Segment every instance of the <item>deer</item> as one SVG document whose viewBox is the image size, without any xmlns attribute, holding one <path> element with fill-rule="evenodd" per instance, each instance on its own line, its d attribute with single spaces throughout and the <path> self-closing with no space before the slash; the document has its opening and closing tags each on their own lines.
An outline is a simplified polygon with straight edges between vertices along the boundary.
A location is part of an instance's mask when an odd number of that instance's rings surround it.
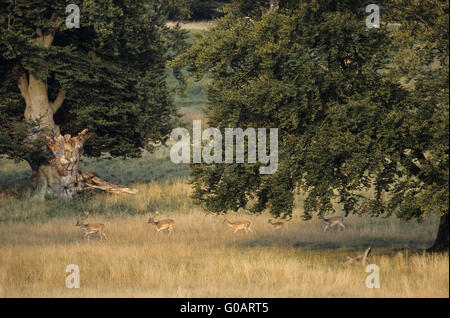
<svg viewBox="0 0 450 318">
<path fill-rule="evenodd" d="M 107 239 L 106 233 L 105 232 L 105 228 L 104 224 L 99 223 L 93 224 L 86 224 L 82 222 L 87 219 L 89 216 L 89 212 L 85 212 L 85 216 L 81 219 L 80 220 L 80 215 L 77 216 L 77 221 L 76 226 L 79 226 L 83 231 L 84 229 L 85 233 L 84 237 L 88 239 L 88 242 L 91 234 L 96 234 L 96 233 L 100 234 L 100 239 Z"/>
<path fill-rule="evenodd" d="M 292 217 L 291 215 L 290 218 L 288 220 L 284 221 L 273 222 L 272 219 L 268 219 L 268 223 L 272 225 L 273 231 L 280 230 L 284 228 L 284 227 L 288 227 L 288 222 L 291 221 Z"/>
<path fill-rule="evenodd" d="M 239 230 L 245 230 L 246 233 L 251 232 L 253 232 L 251 228 L 251 222 L 246 220 L 247 221 L 239 221 L 231 222 L 226 219 L 225 218 L 224 223 L 225 223 L 229 224 L 227 225 L 234 229 L 234 233 L 235 233 Z"/>
<path fill-rule="evenodd" d="M 155 213 L 155 217 L 150 217 L 147 223 L 155 225 L 158 234 L 159 233 L 163 233 L 160 231 L 167 230 L 168 230 L 169 234 L 169 235 L 173 233 L 173 230 L 174 220 L 170 219 L 166 219 L 158 221 L 155 220 L 159 213 L 157 210 Z"/>
<path fill-rule="evenodd" d="M 327 218 L 322 217 L 324 216 L 320 216 L 319 219 L 321 219 L 325 224 L 326 225 L 323 232 L 324 232 L 329 228 L 327 227 L 332 227 L 337 224 L 345 230 L 345 227 L 343 223 L 343 218 L 342 216 L 338 216 Z"/>
<path fill-rule="evenodd" d="M 280 221 L 276 222 L 273 222 L 272 219 L 268 219 L 268 223 L 272 225 L 273 231 L 280 230 L 284 228 L 285 222 Z"/>
</svg>

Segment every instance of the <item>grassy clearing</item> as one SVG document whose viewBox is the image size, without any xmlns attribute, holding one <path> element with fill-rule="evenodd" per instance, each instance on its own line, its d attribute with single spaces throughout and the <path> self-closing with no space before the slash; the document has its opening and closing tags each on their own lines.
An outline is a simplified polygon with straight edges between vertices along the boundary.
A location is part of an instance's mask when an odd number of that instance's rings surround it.
<svg viewBox="0 0 450 318">
<path fill-rule="evenodd" d="M 166 26 L 170 27 L 174 27 L 178 22 L 181 28 L 182 29 L 187 30 L 204 31 L 208 30 L 212 27 L 213 27 L 215 22 L 213 21 L 202 21 L 188 22 L 184 23 L 175 21 L 167 21 Z"/>
<path fill-rule="evenodd" d="M 81 165 L 82 171 L 93 172 L 107 181 L 138 187 L 139 193 L 135 195 L 115 195 L 101 194 L 74 200 L 52 200 L 45 202 L 21 200 L 10 194 L 31 176 L 29 165 L 0 158 L 0 297 L 449 297 L 449 255 L 425 255 L 422 250 L 431 245 L 437 230 L 438 218 L 427 218 L 421 224 L 390 219 L 351 216 L 345 219 L 346 232 L 339 232 L 334 229 L 324 234 L 322 224 L 316 219 L 306 222 L 301 220 L 302 209 L 301 200 L 297 199 L 293 218 L 286 230 L 274 233 L 267 221 L 268 215 L 249 215 L 242 211 L 226 216 L 231 220 L 251 220 L 254 234 L 235 233 L 223 223 L 223 216 L 208 215 L 190 200 L 191 189 L 186 178 L 190 169 L 185 165 L 175 165 L 168 160 L 169 149 L 162 147 L 153 154 L 144 153 L 142 158 L 125 160 L 118 158 L 103 160 L 83 158 Z M 204 119 L 205 88 L 208 78 L 198 82 L 188 79 L 190 85 L 184 95 L 174 97 L 186 124 L 192 124 L 193 119 Z M 367 289 L 364 284 L 367 274 L 361 264 L 341 265 L 346 257 L 358 255 L 369 245 L 374 247 L 370 262 L 380 266 L 381 289 Z M 91 212 L 87 223 L 105 223 L 108 241 L 100 241 L 94 237 L 89 243 L 83 239 L 83 232 L 75 227 L 74 217 L 85 210 Z M 175 233 L 172 237 L 156 234 L 154 227 L 145 223 L 153 210 L 159 210 L 162 218 L 169 217 L 175 219 Z M 65 288 L 66 268 L 70 263 L 79 265 L 81 272 L 81 289 L 69 289 Z M 192 36 L 207 29 L 211 25 L 189 23 L 186 27 Z M 172 78 L 168 77 L 169 85 L 175 85 Z"/>
<path fill-rule="evenodd" d="M 6 297 L 259 297 L 449 297 L 449 266 L 448 255 L 431 256 L 423 254 L 422 249 L 430 245 L 434 237 L 438 219 L 428 218 L 421 224 L 390 219 L 351 216 L 345 220 L 346 232 L 333 230 L 322 234 L 323 225 L 316 219 L 308 222 L 300 221 L 301 210 L 297 210 L 287 229 L 274 233 L 267 221 L 268 215 L 249 215 L 242 212 L 226 216 L 231 220 L 249 219 L 255 233 L 235 233 L 223 223 L 223 217 L 207 214 L 189 200 L 190 186 L 183 180 L 138 185 L 139 193 L 134 196 L 97 195 L 88 199 L 60 202 L 29 203 L 6 197 L 0 199 L 3 222 L 0 222 L 0 295 Z M 374 249 L 370 262 L 380 266 L 381 289 L 366 289 L 364 282 L 368 274 L 360 264 L 341 265 L 346 256 L 356 256 L 370 244 Z M 84 210 L 90 211 L 90 222 L 104 222 L 109 240 L 103 242 L 94 237 L 88 242 L 84 240 L 82 231 L 74 226 L 73 216 Z M 175 219 L 175 234 L 170 237 L 165 234 L 157 234 L 154 227 L 145 223 L 154 208 L 161 212 L 161 218 L 169 217 Z M 81 271 L 81 288 L 77 290 L 65 288 L 65 269 L 68 264 L 78 264 Z"/>
<path fill-rule="evenodd" d="M 367 241 L 376 240 L 375 233 L 358 231 L 356 227 L 344 233 L 334 233 L 320 234 L 321 228 L 315 225 L 295 224 L 283 233 L 272 233 L 262 218 L 254 221 L 255 234 L 234 234 L 222 224 L 220 218 L 210 218 L 197 213 L 176 217 L 176 233 L 171 237 L 156 234 L 153 228 L 145 224 L 146 217 L 129 217 L 106 220 L 109 240 L 105 242 L 94 240 L 87 244 L 69 220 L 55 220 L 46 224 L 34 225 L 18 224 L 2 228 L 0 248 L 1 258 L 3 297 L 52 297 L 56 296 L 71 297 L 93 296 L 98 297 L 323 297 L 448 297 L 448 256 L 428 256 L 418 253 L 403 251 L 394 252 L 391 248 L 375 248 L 371 262 L 381 266 L 381 288 L 377 290 L 367 289 L 364 284 L 366 273 L 361 265 L 340 265 L 346 254 L 354 255 L 354 237 Z M 64 288 L 65 274 L 64 269 L 69 264 L 80 265 L 83 287 L 77 291 Z M 315 247 L 332 245 L 339 241 L 342 248 L 321 250 Z M 94 221 L 103 221 L 97 216 Z M 311 247 L 304 245 L 306 240 Z"/>
</svg>

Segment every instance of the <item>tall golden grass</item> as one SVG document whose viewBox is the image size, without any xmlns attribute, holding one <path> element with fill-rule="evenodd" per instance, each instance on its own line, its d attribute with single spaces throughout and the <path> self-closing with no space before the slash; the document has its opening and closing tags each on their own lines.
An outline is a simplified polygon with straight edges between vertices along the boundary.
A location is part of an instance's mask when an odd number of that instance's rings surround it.
<svg viewBox="0 0 450 318">
<path fill-rule="evenodd" d="M 317 219 L 305 222 L 300 219 L 301 211 L 297 209 L 287 229 L 275 233 L 267 222 L 269 215 L 251 215 L 241 212 L 226 216 L 231 220 L 251 220 L 254 234 L 235 233 L 223 221 L 224 217 L 205 213 L 199 206 L 192 205 L 188 197 L 192 188 L 184 181 L 153 183 L 138 186 L 139 194 L 132 196 L 99 195 L 85 203 L 84 209 L 92 211 L 88 221 L 105 223 L 108 240 L 102 241 L 93 237 L 88 243 L 83 237 L 83 232 L 75 226 L 73 218 L 63 216 L 37 222 L 5 222 L 0 224 L 0 297 L 449 297 L 449 255 L 426 255 L 421 249 L 432 243 L 437 220 L 426 220 L 423 224 L 407 223 L 398 220 L 352 216 L 345 219 L 346 231 L 332 230 L 322 234 L 323 226 Z M 342 265 L 347 255 L 356 256 L 370 244 L 374 249 L 369 261 L 380 266 L 380 289 L 370 289 L 365 286 L 365 279 L 369 274 L 361 264 Z M 175 235 L 157 234 L 154 226 L 146 224 L 150 213 L 149 204 L 160 211 L 160 219 L 169 217 L 175 220 Z M 78 264 L 81 274 L 81 289 L 69 289 L 65 287 L 66 267 L 70 264 Z M 126 206 L 141 212 L 137 216 L 98 210 L 109 206 Z M 176 210 L 169 209 L 173 200 L 178 201 Z"/>
</svg>

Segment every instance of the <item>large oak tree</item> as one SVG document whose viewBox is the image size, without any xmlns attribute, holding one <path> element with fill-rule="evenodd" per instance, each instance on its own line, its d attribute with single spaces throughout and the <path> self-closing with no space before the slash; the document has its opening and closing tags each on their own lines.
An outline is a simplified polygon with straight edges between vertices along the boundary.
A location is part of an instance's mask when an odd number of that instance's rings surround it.
<svg viewBox="0 0 450 318">
<path fill-rule="evenodd" d="M 217 212 L 246 208 L 258 213 L 267 208 L 277 217 L 292 214 L 295 190 L 301 190 L 304 196 L 304 218 L 310 218 L 313 213 L 324 214 L 333 212 L 337 203 L 346 214 L 395 215 L 404 219 L 423 218 L 433 214 L 442 217 L 433 251 L 448 249 L 449 106 L 448 101 L 448 1 L 390 1 L 381 4 L 381 28 L 366 28 L 366 1 L 351 0 L 275 1 L 258 1 L 256 8 L 245 1 L 236 1 L 226 9 L 226 15 L 217 21 L 216 26 L 193 46 L 189 52 L 179 57 L 179 63 L 187 63 L 199 78 L 207 73 L 213 79 L 208 91 L 208 126 L 223 129 L 227 127 L 279 127 L 279 170 L 274 175 L 259 175 L 258 164 L 196 164 L 192 166 L 194 198 L 202 201 L 209 210 Z"/>
<path fill-rule="evenodd" d="M 183 34 L 177 29 L 168 29 L 165 25 L 168 9 L 164 0 L 148 0 L 62 1 L 0 0 L 0 153 L 14 159 L 26 160 L 34 173 L 24 189 L 26 195 L 41 198 L 52 196 L 71 198 L 88 186 L 97 187 L 112 191 L 131 190 L 110 185 L 89 174 L 77 171 L 81 153 L 90 156 L 99 156 L 106 151 L 113 156 L 132 157 L 139 156 L 143 148 L 150 149 L 154 145 L 165 141 L 171 128 L 171 117 L 174 113 L 174 107 L 165 79 L 165 64 L 182 46 Z M 73 11 L 66 12 L 66 6 L 72 2 L 80 8 L 80 28 L 67 28 L 66 19 Z M 75 23 L 75 18 L 69 17 L 69 22 Z"/>
</svg>

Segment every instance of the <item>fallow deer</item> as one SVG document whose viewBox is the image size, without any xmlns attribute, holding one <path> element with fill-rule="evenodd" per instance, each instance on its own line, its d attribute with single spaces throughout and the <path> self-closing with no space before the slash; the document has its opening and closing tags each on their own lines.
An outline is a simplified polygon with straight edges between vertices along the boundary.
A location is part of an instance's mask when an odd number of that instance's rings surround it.
<svg viewBox="0 0 450 318">
<path fill-rule="evenodd" d="M 345 227 L 343 223 L 343 218 L 342 216 L 338 216 L 327 218 L 322 217 L 324 216 L 320 216 L 319 219 L 321 219 L 324 223 L 326 225 L 323 232 L 324 232 L 329 228 L 327 227 L 332 227 L 337 224 L 345 230 Z"/>
<path fill-rule="evenodd" d="M 169 234 L 169 235 L 173 233 L 173 230 L 174 220 L 170 219 L 166 219 L 158 221 L 155 220 L 159 213 L 157 210 L 154 217 L 150 217 L 148 222 L 146 223 L 155 225 L 157 232 L 159 233 L 164 230 L 168 230 Z"/>
<path fill-rule="evenodd" d="M 96 234 L 96 233 L 100 234 L 100 238 L 102 239 L 106 239 L 105 228 L 104 224 L 99 223 L 93 224 L 86 224 L 82 222 L 87 219 L 89 215 L 89 212 L 85 212 L 85 214 L 84 218 L 80 219 L 80 215 L 77 216 L 77 221 L 76 226 L 80 226 L 79 227 L 86 232 L 84 236 L 86 239 L 86 236 L 89 242 L 89 236 L 92 234 Z"/>
<path fill-rule="evenodd" d="M 270 220 L 269 218 L 268 223 L 272 225 L 273 231 L 280 230 L 284 227 L 285 223 L 281 221 L 275 222 L 273 222 L 271 218 Z"/>
<path fill-rule="evenodd" d="M 226 219 L 225 218 L 224 223 L 225 223 L 229 224 L 227 225 L 234 229 L 234 233 L 235 233 L 239 230 L 245 230 L 246 233 L 250 232 L 248 231 L 252 232 L 251 226 L 251 222 L 246 220 L 247 221 L 239 221 L 231 222 Z"/>
</svg>

